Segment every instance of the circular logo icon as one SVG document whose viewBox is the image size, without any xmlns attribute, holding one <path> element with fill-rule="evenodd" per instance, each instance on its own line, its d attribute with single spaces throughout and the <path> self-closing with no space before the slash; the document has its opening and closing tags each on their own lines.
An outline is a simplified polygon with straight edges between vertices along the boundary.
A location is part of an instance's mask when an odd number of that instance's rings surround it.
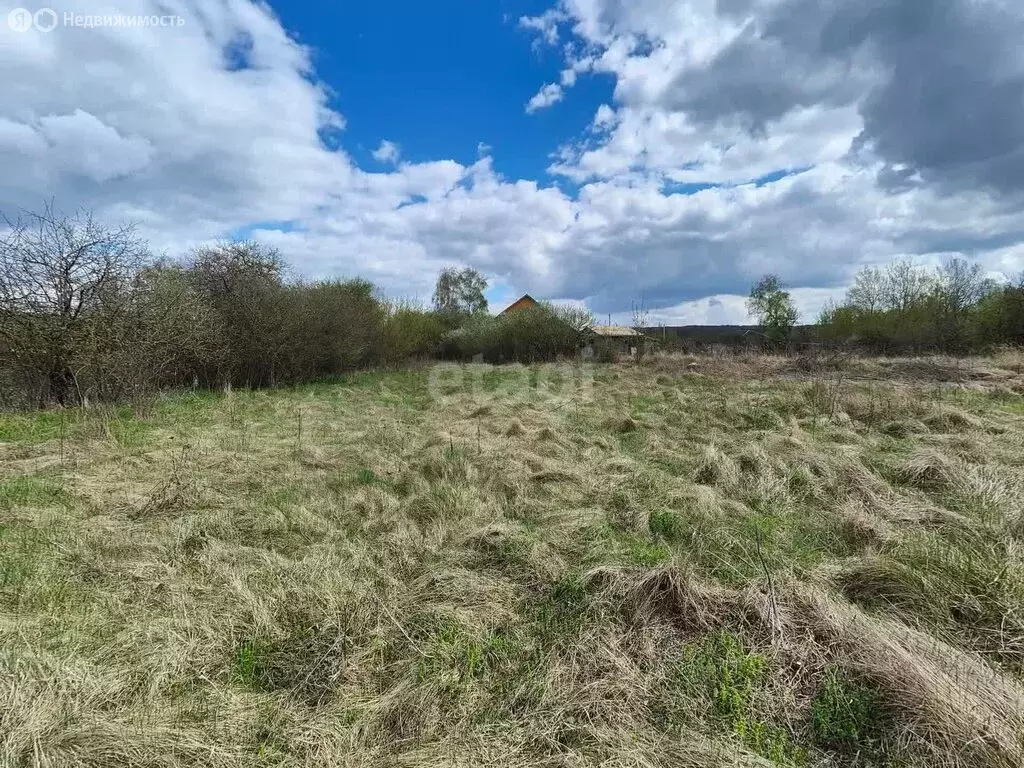
<svg viewBox="0 0 1024 768">
<path fill-rule="evenodd" d="M 58 20 L 57 14 L 53 9 L 47 8 L 42 8 L 34 14 L 34 23 L 37 29 L 42 32 L 50 32 L 57 26 Z"/>
<path fill-rule="evenodd" d="M 14 31 L 19 32 L 26 32 L 32 27 L 33 21 L 33 14 L 25 8 L 15 8 L 9 12 L 7 19 L 9 27 Z"/>
</svg>

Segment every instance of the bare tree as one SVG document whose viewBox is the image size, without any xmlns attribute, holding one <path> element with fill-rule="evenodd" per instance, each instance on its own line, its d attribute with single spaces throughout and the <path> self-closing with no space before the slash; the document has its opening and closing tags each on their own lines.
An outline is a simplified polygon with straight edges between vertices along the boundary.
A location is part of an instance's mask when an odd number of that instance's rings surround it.
<svg viewBox="0 0 1024 768">
<path fill-rule="evenodd" d="M 848 291 L 846 301 L 847 305 L 869 312 L 879 311 L 885 307 L 887 281 L 885 273 L 877 267 L 863 267 L 857 274 L 852 285 Z"/>
<path fill-rule="evenodd" d="M 987 278 L 980 264 L 959 258 L 952 258 L 943 265 L 939 272 L 937 288 L 939 297 L 950 312 L 961 313 L 976 304 L 996 287 L 995 282 Z"/>
<path fill-rule="evenodd" d="M 41 213 L 26 213 L 15 220 L 4 218 L 7 230 L 0 241 L 0 340 L 14 364 L 35 373 L 40 379 L 40 399 L 66 403 L 78 398 L 75 369 L 77 349 L 89 325 L 102 314 L 106 322 L 115 322 L 130 300 L 129 284 L 149 256 L 145 243 L 136 236 L 133 226 L 110 227 L 97 222 L 89 213 L 81 212 L 71 216 L 62 215 L 49 203 Z"/>
<path fill-rule="evenodd" d="M 906 312 L 920 303 L 932 292 L 935 281 L 934 276 L 924 269 L 907 260 L 897 260 L 886 268 L 883 287 L 884 309 Z"/>
<path fill-rule="evenodd" d="M 632 327 L 636 330 L 642 332 L 644 328 L 648 327 L 649 323 L 650 312 L 645 303 L 642 297 L 639 301 L 635 300 L 631 301 Z"/>
</svg>

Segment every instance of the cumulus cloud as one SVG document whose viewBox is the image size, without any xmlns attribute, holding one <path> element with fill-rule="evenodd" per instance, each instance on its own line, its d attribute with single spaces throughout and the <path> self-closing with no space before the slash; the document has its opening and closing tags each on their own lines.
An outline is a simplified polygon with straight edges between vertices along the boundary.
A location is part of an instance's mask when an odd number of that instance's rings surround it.
<svg viewBox="0 0 1024 768">
<path fill-rule="evenodd" d="M 371 155 L 379 162 L 393 164 L 398 162 L 401 153 L 399 145 L 393 142 L 384 139 L 376 150 Z"/>
<path fill-rule="evenodd" d="M 951 191 L 981 187 L 1017 194 L 1024 188 L 1024 63 L 1018 42 L 1024 35 L 1024 6 L 999 0 L 952 0 L 936 5 L 906 0 L 758 0 L 698 1 L 686 4 L 622 3 L 617 0 L 566 0 L 562 5 L 575 21 L 573 29 L 585 45 L 596 51 L 595 69 L 615 75 L 617 103 L 635 121 L 659 119 L 670 126 L 647 143 L 669 138 L 684 125 L 701 136 L 714 135 L 721 144 L 729 133 L 769 147 L 773 137 L 789 129 L 794 113 L 854 114 L 857 132 L 851 148 L 862 162 L 879 161 L 883 186 L 911 183 L 942 185 Z M 822 144 L 832 136 L 816 125 L 800 132 L 801 142 Z"/>
<path fill-rule="evenodd" d="M 906 0 L 702 0 L 673 4 L 647 0 L 564 0 L 558 6 L 566 15 L 577 45 L 567 47 L 567 65 L 585 51 L 592 70 L 615 77 L 615 102 L 597 110 L 590 134 L 561 145 L 550 170 L 582 185 L 581 199 L 594 215 L 609 195 L 631 202 L 605 220 L 609 236 L 617 223 L 621 234 L 601 243 L 611 263 L 618 247 L 635 255 L 638 275 L 627 282 L 634 294 L 644 289 L 645 274 L 658 274 L 665 291 L 654 301 L 669 302 L 669 295 L 740 288 L 756 269 L 775 269 L 796 285 L 831 290 L 843 284 L 858 265 L 907 256 L 931 264 L 953 255 L 972 256 L 991 268 L 1019 270 L 1024 144 L 1024 59 L 1019 54 L 1024 8 L 997 0 L 952 0 L 939 9 Z M 593 301 L 624 304 L 620 291 L 606 287 Z M 670 253 L 686 266 L 674 273 Z M 664 212 L 652 221 L 647 212 Z"/>
<path fill-rule="evenodd" d="M 976 258 L 991 272 L 1010 275 L 1024 268 L 1023 61 L 1018 46 L 1024 9 L 1001 0 L 952 0 L 928 11 L 912 0 L 699 0 L 679 4 L 652 0 L 566 0 L 521 25 L 566 58 L 559 82 L 542 86 L 526 111 L 548 107 L 590 72 L 614 79 L 614 97 L 595 111 L 590 128 L 578 137 L 558 137 L 550 172 L 571 183 L 501 177 L 492 164 L 503 148 L 477 147 L 477 162 L 401 162 L 399 146 L 384 140 L 372 155 L 388 167 L 365 171 L 343 148 L 345 119 L 332 108 L 308 50 L 292 38 L 267 6 L 243 0 L 121 0 L 118 13 L 179 14 L 187 23 L 173 28 L 56 29 L 51 34 L 0 32 L 0 210 L 33 209 L 52 196 L 65 210 L 86 205 L 110 221 L 135 220 L 156 251 L 176 255 L 193 245 L 243 231 L 276 245 L 305 276 L 363 275 L 395 295 L 428 297 L 435 271 L 451 261 L 471 265 L 520 292 L 585 302 L 599 314 L 627 312 L 633 300 L 643 300 L 659 322 L 744 322 L 743 296 L 760 273 L 777 272 L 791 287 L 806 318 L 844 286 L 858 267 L 904 257 L 932 265 L 953 254 Z"/>
</svg>

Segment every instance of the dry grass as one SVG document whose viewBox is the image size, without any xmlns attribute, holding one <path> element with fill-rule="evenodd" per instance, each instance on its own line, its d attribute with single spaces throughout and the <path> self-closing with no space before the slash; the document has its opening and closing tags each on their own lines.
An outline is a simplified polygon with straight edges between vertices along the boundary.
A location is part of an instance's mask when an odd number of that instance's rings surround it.
<svg viewBox="0 0 1024 768">
<path fill-rule="evenodd" d="M 522 390 L 523 369 L 491 370 L 476 393 L 455 389 L 433 398 L 427 372 L 359 375 L 339 383 L 288 390 L 169 396 L 141 415 L 126 410 L 0 415 L 0 765 L 21 766 L 660 766 L 781 765 L 1018 766 L 1024 763 L 1024 417 L 1019 354 L 980 360 L 832 361 L 814 368 L 782 358 L 660 358 L 641 366 L 601 367 L 588 397 Z"/>
</svg>

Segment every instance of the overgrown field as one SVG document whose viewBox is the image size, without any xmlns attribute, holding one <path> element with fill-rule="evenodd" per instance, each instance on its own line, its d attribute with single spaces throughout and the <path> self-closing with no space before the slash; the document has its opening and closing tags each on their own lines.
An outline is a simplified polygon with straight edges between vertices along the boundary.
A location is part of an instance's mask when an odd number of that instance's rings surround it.
<svg viewBox="0 0 1024 768">
<path fill-rule="evenodd" d="M 567 387 L 564 378 L 510 368 L 444 378 L 425 371 L 358 375 L 333 383 L 286 390 L 169 395 L 146 409 L 0 415 L 0 766 L 762 766 L 1024 766 L 1024 359 L 1008 354 L 991 360 L 856 362 L 811 370 L 787 361 L 652 360 L 637 366 L 598 366 L 591 387 Z"/>
</svg>

